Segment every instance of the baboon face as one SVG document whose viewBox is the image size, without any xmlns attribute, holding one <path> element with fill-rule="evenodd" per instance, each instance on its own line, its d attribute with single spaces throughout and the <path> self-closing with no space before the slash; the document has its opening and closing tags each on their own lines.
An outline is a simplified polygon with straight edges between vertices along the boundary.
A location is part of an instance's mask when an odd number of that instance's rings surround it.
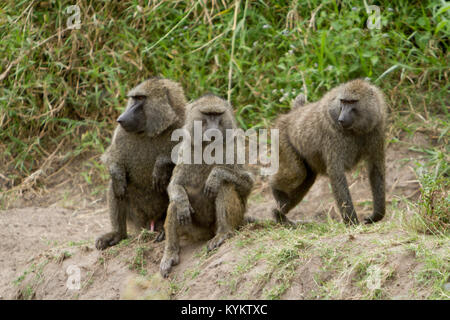
<svg viewBox="0 0 450 320">
<path fill-rule="evenodd" d="M 231 129 L 235 127 L 230 105 L 224 100 L 216 96 L 208 95 L 197 100 L 191 107 L 191 126 L 196 121 L 200 121 L 202 125 L 202 137 L 205 132 L 207 137 L 211 134 L 214 129 L 224 133 L 226 129 Z"/>
<path fill-rule="evenodd" d="M 349 83 L 347 87 L 342 88 L 331 103 L 329 109 L 329 114 L 334 122 L 345 131 L 347 131 L 359 134 L 370 132 L 380 121 L 380 111 L 374 94 L 369 87 L 362 87 L 365 91 L 364 94 L 352 90 L 353 83 Z M 361 91 L 361 84 L 359 88 Z"/>
<path fill-rule="evenodd" d="M 341 98 L 338 103 L 339 103 L 340 107 L 339 114 L 337 118 L 337 122 L 345 129 L 350 129 L 353 124 L 358 116 L 359 109 L 358 106 L 358 100 L 343 99 Z"/>
<path fill-rule="evenodd" d="M 119 117 L 117 121 L 126 132 L 140 134 L 145 133 L 151 137 L 156 136 L 166 129 L 178 119 L 171 105 L 170 97 L 168 89 L 161 84 L 158 79 L 153 79 L 145 81 L 130 91 L 128 95 L 128 104 L 126 110 Z"/>
</svg>

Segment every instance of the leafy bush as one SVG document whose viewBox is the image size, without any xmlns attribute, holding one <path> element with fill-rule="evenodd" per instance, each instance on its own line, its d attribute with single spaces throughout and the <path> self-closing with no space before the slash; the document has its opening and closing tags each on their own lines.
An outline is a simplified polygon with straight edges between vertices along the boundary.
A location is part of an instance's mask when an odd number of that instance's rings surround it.
<svg viewBox="0 0 450 320">
<path fill-rule="evenodd" d="M 448 82 L 449 4 L 438 1 L 374 1 L 381 9 L 381 29 L 367 29 L 368 14 L 361 1 L 232 1 L 86 1 L 77 1 L 80 11 L 80 29 L 67 29 L 67 22 L 72 14 L 66 10 L 74 1 L 17 1 L 7 0 L 0 3 L 0 79 L 2 83 L 0 98 L 0 151 L 3 155 L 0 164 L 14 184 L 40 167 L 57 146 L 70 157 L 91 149 L 100 154 L 108 143 L 116 118 L 124 106 L 126 91 L 147 77 L 158 75 L 181 81 L 189 98 L 193 99 L 208 91 L 230 98 L 242 128 L 269 126 L 275 116 L 289 109 L 290 100 L 302 90 L 310 100 L 315 100 L 336 84 L 358 77 L 369 77 L 386 91 L 393 112 L 413 109 L 418 112 L 427 105 L 427 112 L 447 113 Z"/>
</svg>

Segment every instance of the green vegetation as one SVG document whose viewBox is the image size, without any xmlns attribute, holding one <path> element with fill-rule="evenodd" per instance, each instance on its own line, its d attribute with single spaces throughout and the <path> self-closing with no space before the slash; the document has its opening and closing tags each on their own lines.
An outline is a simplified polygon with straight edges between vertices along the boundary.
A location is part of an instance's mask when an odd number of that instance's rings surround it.
<svg viewBox="0 0 450 320">
<path fill-rule="evenodd" d="M 248 225 L 231 241 L 238 260 L 218 280 L 218 285 L 227 289 L 228 297 L 282 299 L 300 278 L 308 299 L 366 298 L 371 299 L 425 297 L 435 299 L 450 299 L 449 291 L 443 288 L 450 282 L 449 109 L 449 70 L 450 2 L 441 0 L 411 1 L 402 0 L 386 1 L 289 0 L 279 1 L 258 0 L 118 1 L 76 1 L 80 9 L 80 29 L 68 29 L 67 23 L 72 14 L 66 11 L 75 1 L 5 1 L 0 3 L 0 186 L 0 208 L 8 207 L 2 198 L 7 192 L 23 186 L 45 186 L 48 177 L 81 156 L 85 156 L 79 175 L 83 183 L 92 186 L 92 194 L 102 194 L 108 174 L 98 158 L 109 143 L 115 120 L 125 105 L 126 91 L 149 76 L 162 76 L 180 81 L 190 100 L 210 91 L 231 100 L 240 126 L 245 129 L 269 127 L 276 116 L 289 110 L 291 100 L 300 92 L 306 93 L 309 102 L 316 100 L 336 84 L 359 77 L 368 77 L 385 92 L 389 107 L 389 144 L 405 144 L 418 154 L 414 168 L 421 189 L 418 197 L 393 197 L 388 205 L 392 217 L 381 224 L 348 228 L 334 220 L 288 229 L 268 223 Z M 99 269 L 112 260 L 125 260 L 129 268 L 145 276 L 151 268 L 147 265 L 154 234 L 144 230 L 138 237 L 126 239 L 116 246 L 105 250 L 97 261 Z M 190 289 L 190 281 L 201 280 L 204 264 L 218 252 L 206 253 L 204 248 L 196 254 L 197 263 L 169 283 L 172 296 L 181 295 Z M 40 274 L 45 265 L 28 269 L 13 282 L 20 288 L 22 298 L 33 298 L 38 284 L 44 280 Z M 369 29 L 366 24 L 372 21 L 364 4 L 379 6 L 381 14 L 381 29 Z M 425 133 L 431 142 L 422 145 L 407 142 L 399 136 L 413 137 L 418 132 Z M 255 193 L 251 199 L 252 204 L 264 201 L 263 194 Z M 398 295 L 397 285 L 406 286 L 407 297 Z M 59 260 L 70 259 L 72 253 L 64 251 Z M 70 191 L 65 192 L 62 200 L 71 202 Z M 83 242 L 69 242 L 68 247 L 83 246 Z M 83 286 L 89 286 L 94 277 L 92 272 Z M 367 199 L 358 205 L 370 207 L 371 201 Z M 354 179 L 361 174 L 359 167 L 353 174 Z"/>
<path fill-rule="evenodd" d="M 235 1 L 213 1 L 191 0 L 182 2 L 168 1 L 151 1 L 148 5 L 143 1 L 97 2 L 79 2 L 81 29 L 67 29 L 67 22 L 72 15 L 66 11 L 73 1 L 3 1 L 0 7 L 0 62 L 1 93 L 0 98 L 0 149 L 4 157 L 1 167 L 6 167 L 6 177 L 11 185 L 16 185 L 43 165 L 53 152 L 63 152 L 65 161 L 87 151 L 102 152 L 109 141 L 114 122 L 123 107 L 127 90 L 145 78 L 158 75 L 179 80 L 192 100 L 208 91 L 227 97 L 228 93 L 236 111 L 236 116 L 243 128 L 267 126 L 276 115 L 287 110 L 291 99 L 300 91 L 304 91 L 310 100 L 318 99 L 324 92 L 339 83 L 357 77 L 368 77 L 383 88 L 389 100 L 391 114 L 407 111 L 426 115 L 439 114 L 447 116 L 448 86 L 449 4 L 443 1 L 374 1 L 381 9 L 381 29 L 367 29 L 368 14 L 361 1 Z M 99 166 L 98 159 L 92 159 L 92 167 Z"/>
<path fill-rule="evenodd" d="M 278 299 L 285 297 L 294 282 L 309 286 L 300 288 L 304 299 L 400 299 L 411 298 L 450 299 L 449 292 L 444 290 L 444 286 L 450 279 L 450 238 L 432 237 L 411 232 L 399 231 L 402 217 L 377 225 L 376 230 L 371 226 L 360 226 L 349 230 L 342 223 L 328 224 L 313 224 L 290 229 L 271 224 L 258 224 L 245 226 L 233 240 L 234 254 L 239 257 L 226 272 L 215 270 L 221 275 L 218 281 L 219 286 L 226 288 L 224 298 L 234 298 L 247 299 L 251 298 Z M 202 272 L 212 272 L 205 269 L 205 259 L 201 259 L 200 264 L 195 266 L 196 276 L 202 282 Z M 173 285 L 190 288 L 189 277 L 185 277 L 179 281 L 174 281 Z M 406 290 L 398 291 L 399 286 L 408 288 Z M 290 296 L 300 297 L 297 292 Z M 389 233 L 394 228 L 396 233 Z M 246 245 L 242 246 L 244 238 Z M 178 294 L 184 290 L 179 289 Z"/>
</svg>

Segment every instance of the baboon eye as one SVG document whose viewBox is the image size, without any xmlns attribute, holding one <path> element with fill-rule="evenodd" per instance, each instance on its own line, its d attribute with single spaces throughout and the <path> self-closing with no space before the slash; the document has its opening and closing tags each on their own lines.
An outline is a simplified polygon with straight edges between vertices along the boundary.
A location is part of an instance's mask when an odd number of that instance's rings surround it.
<svg viewBox="0 0 450 320">
<path fill-rule="evenodd" d="M 358 100 L 342 99 L 341 98 L 341 102 L 347 104 L 353 104 L 357 102 L 358 102 Z"/>
<path fill-rule="evenodd" d="M 134 99 L 138 101 L 142 101 L 145 100 L 146 96 L 142 95 L 135 95 L 137 96 L 133 96 L 133 100 Z"/>
</svg>

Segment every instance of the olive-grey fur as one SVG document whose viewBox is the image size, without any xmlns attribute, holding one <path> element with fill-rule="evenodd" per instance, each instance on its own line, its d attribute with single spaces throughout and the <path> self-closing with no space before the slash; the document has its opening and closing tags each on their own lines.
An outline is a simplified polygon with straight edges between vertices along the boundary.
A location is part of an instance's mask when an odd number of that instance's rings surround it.
<svg viewBox="0 0 450 320">
<path fill-rule="evenodd" d="M 373 214 L 365 219 L 366 224 L 381 220 L 385 214 L 385 139 L 386 105 L 382 92 L 376 87 L 365 80 L 357 79 L 343 84 L 329 91 L 323 98 L 316 102 L 294 108 L 288 113 L 279 117 L 276 122 L 276 126 L 280 131 L 280 160 L 278 172 L 270 178 L 270 183 L 277 206 L 272 211 L 275 219 L 282 223 L 293 224 L 285 215 L 296 205 L 301 201 L 315 181 L 317 175 L 327 175 L 330 179 L 332 190 L 342 216 L 345 223 L 357 224 L 358 220 L 350 194 L 345 173 L 353 168 L 362 160 L 366 160 L 373 197 L 374 207 Z M 343 109 L 350 110 L 343 116 Z"/>
<path fill-rule="evenodd" d="M 184 124 L 186 99 L 182 87 L 177 83 L 168 79 L 152 78 L 143 82 L 131 90 L 128 95 L 129 99 L 127 107 L 124 113 L 132 107 L 134 97 L 143 97 L 143 111 L 145 115 L 145 131 L 141 133 L 127 132 L 121 125 L 117 126 L 114 132 L 111 144 L 102 157 L 102 159 L 109 171 L 111 178 L 108 190 L 108 202 L 112 227 L 112 231 L 101 236 L 96 241 L 96 247 L 101 250 L 116 244 L 121 240 L 127 237 L 127 220 L 133 224 L 137 229 L 148 228 L 152 222 L 162 229 L 168 204 L 168 198 L 166 190 L 174 165 L 170 158 L 172 149 L 176 143 L 171 141 L 171 134 L 174 129 L 180 128 Z M 157 239 L 161 240 L 165 237 L 162 231 Z"/>
<path fill-rule="evenodd" d="M 160 272 L 164 277 L 168 276 L 172 266 L 179 263 L 179 235 L 180 231 L 188 234 L 191 238 L 200 239 L 209 239 L 207 246 L 208 251 L 218 247 L 242 224 L 248 196 L 253 186 L 254 181 L 250 173 L 245 169 L 244 165 L 236 164 L 191 164 L 179 163 L 175 168 L 168 189 L 170 201 L 165 225 L 166 239 L 164 255 L 160 265 Z M 227 101 L 212 95 L 206 95 L 187 106 L 187 117 L 185 129 L 193 135 L 193 124 L 194 120 L 205 121 L 206 116 L 214 114 L 221 119 L 219 128 L 224 138 L 226 129 L 236 128 L 231 106 Z M 194 141 L 191 141 L 190 147 L 192 151 Z M 226 146 L 224 141 L 224 156 Z"/>
</svg>

